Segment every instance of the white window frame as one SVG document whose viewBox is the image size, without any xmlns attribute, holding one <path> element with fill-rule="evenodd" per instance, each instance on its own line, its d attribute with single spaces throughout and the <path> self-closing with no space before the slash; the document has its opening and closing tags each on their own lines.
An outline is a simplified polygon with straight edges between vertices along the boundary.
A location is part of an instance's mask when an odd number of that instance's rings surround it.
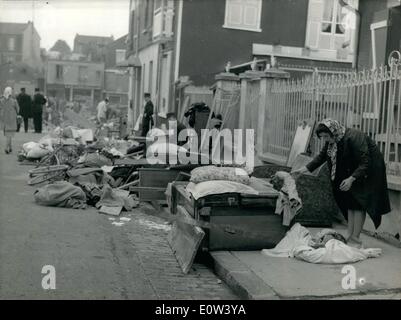
<svg viewBox="0 0 401 320">
<path fill-rule="evenodd" d="M 226 0 L 225 7 L 225 20 L 223 28 L 240 30 L 256 32 L 261 32 L 262 30 L 260 26 L 261 24 L 262 4 L 263 0 L 252 0 L 257 7 L 257 15 L 255 23 L 255 27 L 251 27 L 244 24 L 243 10 L 246 9 L 247 2 L 240 0 Z M 235 25 L 230 22 L 230 13 L 233 5 L 242 6 L 241 9 L 242 10 L 241 15 L 241 23 L 235 24 Z"/>
<path fill-rule="evenodd" d="M 342 34 L 336 34 L 336 28 L 338 23 L 337 18 L 337 10 L 339 5 L 338 0 L 334 0 L 333 13 L 333 17 L 331 22 L 331 32 L 329 33 L 322 31 L 322 27 L 323 23 L 327 23 L 323 19 L 323 13 L 325 0 L 320 0 L 312 1 L 310 0 L 308 10 L 306 34 L 305 42 L 305 46 L 313 50 L 328 54 L 331 52 L 336 53 L 338 49 L 335 48 L 335 42 L 336 38 L 346 37 L 346 33 Z M 323 8 L 319 22 L 315 20 L 310 20 L 310 12 L 312 9 L 312 4 L 320 3 L 323 7 Z M 323 48 L 319 45 L 320 37 L 323 34 L 330 36 L 330 48 Z M 318 30 L 314 30 L 318 35 L 317 39 L 313 39 L 316 41 L 316 45 L 311 45 L 312 39 L 310 39 L 311 30 L 312 26 L 314 28 L 318 27 Z M 350 42 L 351 54 L 357 54 L 354 52 L 354 42 L 359 40 L 354 38 L 356 35 L 354 31 L 352 35 L 351 33 Z M 359 5 L 359 0 L 354 0 L 350 2 L 350 5 L 358 9 Z"/>
<path fill-rule="evenodd" d="M 125 60 L 126 52 L 126 50 L 124 49 L 116 49 L 115 52 L 116 58 L 116 62 L 115 60 L 116 64 L 117 64 Z M 118 55 L 122 55 L 122 57 L 123 58 L 119 59 L 120 56 Z"/>
</svg>

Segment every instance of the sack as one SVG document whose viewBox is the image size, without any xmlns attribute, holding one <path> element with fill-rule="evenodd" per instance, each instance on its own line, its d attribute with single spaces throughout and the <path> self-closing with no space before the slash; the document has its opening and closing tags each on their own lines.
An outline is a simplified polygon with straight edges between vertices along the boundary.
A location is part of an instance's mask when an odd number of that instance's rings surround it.
<svg viewBox="0 0 401 320">
<path fill-rule="evenodd" d="M 24 143 L 22 146 L 23 149 L 25 153 L 27 153 L 36 146 L 40 145 L 39 144 L 35 142 L 26 142 L 28 143 Z"/>
<path fill-rule="evenodd" d="M 55 182 L 55 183 L 46 185 L 42 188 L 38 189 L 34 192 L 34 198 L 35 202 L 41 205 L 48 206 L 62 207 L 71 208 L 82 208 L 82 209 L 86 208 L 86 196 L 83 190 L 80 188 L 71 184 L 71 183 L 65 181 Z"/>
<path fill-rule="evenodd" d="M 50 153 L 50 150 L 38 144 L 36 144 L 27 154 L 27 158 L 34 159 L 40 159 Z"/>
<path fill-rule="evenodd" d="M 227 167 L 204 166 L 196 168 L 191 171 L 191 177 L 190 181 L 196 183 L 207 181 L 216 180 L 221 180 L 232 181 L 244 184 L 249 185 L 250 181 L 248 174 L 243 168 Z"/>
</svg>

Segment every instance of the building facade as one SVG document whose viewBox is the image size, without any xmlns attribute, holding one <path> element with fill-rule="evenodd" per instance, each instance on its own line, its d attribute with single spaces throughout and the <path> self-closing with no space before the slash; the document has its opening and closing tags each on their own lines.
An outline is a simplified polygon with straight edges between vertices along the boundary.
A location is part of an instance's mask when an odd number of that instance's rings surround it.
<svg viewBox="0 0 401 320">
<path fill-rule="evenodd" d="M 0 64 L 7 63 L 17 63 L 22 62 L 35 69 L 41 70 L 42 64 L 40 46 L 40 37 L 32 22 L 26 23 L 0 23 Z"/>
<path fill-rule="evenodd" d="M 0 75 L 1 91 L 7 86 L 11 86 L 17 94 L 22 87 L 26 88 L 27 92 L 33 94 L 35 86 L 43 89 L 44 84 L 43 77 L 43 65 L 40 46 L 40 37 L 32 22 L 26 23 L 0 23 Z"/>
<path fill-rule="evenodd" d="M 74 43 L 73 52 L 85 56 L 87 60 L 97 62 L 103 62 L 106 60 L 106 56 L 107 46 L 114 41 L 114 37 L 105 37 L 97 36 L 81 35 L 77 34 L 74 39 Z"/>
<path fill-rule="evenodd" d="M 128 40 L 127 57 L 132 56 L 130 94 L 132 98 L 132 117 L 133 121 L 138 117 L 142 106 L 142 96 L 144 92 L 150 92 L 157 107 L 157 114 L 162 117 L 169 111 L 177 111 L 176 91 L 185 88 L 186 93 L 192 93 L 200 97 L 212 94 L 209 88 L 214 82 L 217 74 L 226 70 L 236 73 L 242 72 L 252 67 L 252 61 L 258 61 L 258 67 L 263 68 L 273 60 L 280 69 L 290 72 L 292 77 L 301 77 L 316 70 L 325 73 L 346 73 L 352 70 L 374 67 L 385 63 L 389 53 L 400 47 L 400 0 L 225 0 L 217 1 L 205 0 L 179 1 L 157 0 L 131 0 L 130 29 Z"/>
<path fill-rule="evenodd" d="M 117 67 L 118 64 L 126 59 L 126 43 L 127 35 L 125 35 L 107 45 L 106 48 L 104 81 L 103 96 L 109 98 L 110 104 L 115 106 L 125 114 L 127 113 L 128 103 L 128 91 L 129 75 L 127 69 Z"/>
<path fill-rule="evenodd" d="M 127 61 L 129 66 L 130 78 L 129 93 L 130 107 L 128 117 L 131 127 L 143 110 L 143 93 L 150 93 L 155 107 L 156 121 L 163 121 L 167 113 L 170 109 L 172 94 L 174 87 L 174 80 L 172 71 L 174 60 L 174 31 L 173 29 L 175 5 L 176 1 L 170 0 L 148 0 L 144 1 L 136 0 L 130 0 L 130 19 L 129 23 L 130 27 L 127 39 Z"/>
<path fill-rule="evenodd" d="M 89 107 L 94 108 L 98 102 L 102 99 L 102 94 L 104 78 L 104 63 L 102 62 L 79 61 L 69 60 L 59 60 L 49 58 L 47 61 L 45 70 L 46 82 L 46 95 L 60 99 L 79 102 L 88 106 Z"/>
</svg>

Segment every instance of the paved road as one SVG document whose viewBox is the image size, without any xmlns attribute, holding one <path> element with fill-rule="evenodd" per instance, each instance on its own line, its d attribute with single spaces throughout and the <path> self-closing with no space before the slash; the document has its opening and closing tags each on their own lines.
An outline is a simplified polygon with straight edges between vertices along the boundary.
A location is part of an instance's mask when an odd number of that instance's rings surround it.
<svg viewBox="0 0 401 320">
<path fill-rule="evenodd" d="M 121 226 L 114 226 L 108 216 L 98 214 L 94 209 L 80 210 L 44 207 L 34 204 L 32 193 L 35 189 L 26 184 L 28 166 L 20 166 L 16 160 L 16 147 L 27 141 L 38 141 L 39 135 L 18 133 L 15 138 L 13 155 L 4 154 L 4 137 L 0 137 L 0 299 L 237 299 L 225 284 L 220 282 L 210 269 L 200 264 L 196 264 L 188 276 L 183 274 L 166 240 L 169 226 L 160 218 L 147 215 L 139 208 L 123 216 L 132 219 Z M 42 268 L 46 265 L 53 265 L 56 271 L 56 290 L 46 290 L 42 289 Z"/>
</svg>

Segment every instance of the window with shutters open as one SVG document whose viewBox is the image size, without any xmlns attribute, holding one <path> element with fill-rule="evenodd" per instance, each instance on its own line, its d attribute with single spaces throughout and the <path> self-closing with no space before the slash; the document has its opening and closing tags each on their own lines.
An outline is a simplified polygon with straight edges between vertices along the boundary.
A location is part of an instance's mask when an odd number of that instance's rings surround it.
<svg viewBox="0 0 401 320">
<path fill-rule="evenodd" d="M 355 37 L 356 23 L 356 17 L 354 12 L 348 8 L 341 5 L 339 0 L 309 0 L 308 18 L 306 40 L 306 47 L 317 50 L 327 51 L 332 51 L 334 57 L 344 56 L 344 58 L 353 53 Z M 358 0 L 347 0 L 347 3 L 351 6 L 356 9 L 358 8 Z"/>
<path fill-rule="evenodd" d="M 237 29 L 250 31 L 261 32 L 260 23 L 261 18 L 262 0 L 226 0 L 225 17 L 225 22 L 223 26 L 225 28 Z"/>
</svg>

